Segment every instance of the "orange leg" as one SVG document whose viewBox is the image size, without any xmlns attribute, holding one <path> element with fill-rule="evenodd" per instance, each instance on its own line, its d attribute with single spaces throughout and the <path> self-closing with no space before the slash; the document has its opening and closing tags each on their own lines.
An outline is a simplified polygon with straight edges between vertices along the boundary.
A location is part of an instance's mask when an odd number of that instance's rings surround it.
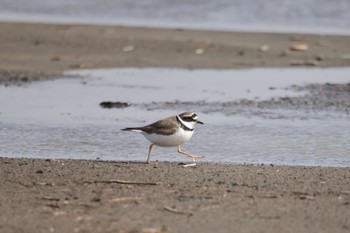
<svg viewBox="0 0 350 233">
<path fill-rule="evenodd" d="M 151 149 L 152 150 L 154 144 L 150 144 L 148 155 L 147 162 L 148 164 L 150 160 Z"/>
<path fill-rule="evenodd" d="M 178 153 L 184 154 L 185 155 L 191 158 L 192 158 L 192 159 L 195 164 L 195 158 L 202 158 L 205 156 L 198 156 L 192 155 L 181 150 L 180 146 L 180 144 L 177 148 Z"/>
</svg>

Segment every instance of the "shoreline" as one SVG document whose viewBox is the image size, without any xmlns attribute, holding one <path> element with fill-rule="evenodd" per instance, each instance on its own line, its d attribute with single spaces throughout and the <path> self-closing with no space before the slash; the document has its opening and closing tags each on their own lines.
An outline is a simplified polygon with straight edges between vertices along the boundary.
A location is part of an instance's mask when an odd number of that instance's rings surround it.
<svg viewBox="0 0 350 233">
<path fill-rule="evenodd" d="M 255 162 L 230 162 L 210 161 L 206 161 L 196 160 L 197 165 L 214 166 L 250 166 L 257 167 L 261 166 L 272 167 L 305 168 L 316 169 L 350 169 L 350 166 L 346 165 L 341 166 L 323 165 L 296 164 L 287 164 Z M 114 163 L 129 164 L 143 164 L 147 165 L 144 160 L 140 159 L 141 160 L 120 160 L 93 158 L 81 159 L 83 158 L 67 158 L 59 157 L 55 158 L 49 157 L 13 157 L 4 155 L 0 155 L 0 159 L 11 160 L 29 160 L 46 161 L 44 160 L 53 161 L 66 161 L 74 163 L 75 161 L 78 162 Z M 152 161 L 151 160 L 151 164 L 158 164 L 167 163 L 180 166 L 190 162 L 186 160 L 162 160 L 156 159 Z"/>
</svg>

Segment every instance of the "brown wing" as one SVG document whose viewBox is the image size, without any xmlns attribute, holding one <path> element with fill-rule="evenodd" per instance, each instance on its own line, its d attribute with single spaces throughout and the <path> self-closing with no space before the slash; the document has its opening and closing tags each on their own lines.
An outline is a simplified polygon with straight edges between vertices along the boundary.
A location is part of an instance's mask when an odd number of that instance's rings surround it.
<svg viewBox="0 0 350 233">
<path fill-rule="evenodd" d="M 152 133 L 168 135 L 175 133 L 179 126 L 179 124 L 177 121 L 176 116 L 172 116 L 162 120 L 160 120 L 149 125 L 142 127 L 141 130 L 147 133 Z"/>
</svg>

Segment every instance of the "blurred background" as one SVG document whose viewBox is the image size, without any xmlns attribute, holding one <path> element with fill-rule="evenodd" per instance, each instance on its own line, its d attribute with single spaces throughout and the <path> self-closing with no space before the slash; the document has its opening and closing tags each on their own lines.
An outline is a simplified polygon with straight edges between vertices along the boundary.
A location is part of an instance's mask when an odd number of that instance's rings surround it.
<svg viewBox="0 0 350 233">
<path fill-rule="evenodd" d="M 168 0 L 146 0 L 140 1 L 132 0 L 15 0 L 0 0 L 0 20 L 43 22 L 60 22 L 128 25 L 166 27 L 174 27 L 208 29 L 224 30 L 290 32 L 305 32 L 350 34 L 350 1 L 346 0 L 272 0 L 268 1 L 250 0 L 218 0 L 214 1 L 204 0 L 182 0 L 178 1 Z"/>
</svg>

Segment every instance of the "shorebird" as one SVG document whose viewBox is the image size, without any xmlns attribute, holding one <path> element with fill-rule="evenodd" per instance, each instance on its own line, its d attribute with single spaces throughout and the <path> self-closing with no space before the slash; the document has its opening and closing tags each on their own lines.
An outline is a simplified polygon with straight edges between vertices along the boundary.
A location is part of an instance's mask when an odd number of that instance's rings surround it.
<svg viewBox="0 0 350 233">
<path fill-rule="evenodd" d="M 150 157 L 153 146 L 156 145 L 162 147 L 177 147 L 177 152 L 185 155 L 193 159 L 193 163 L 184 165 L 184 167 L 192 166 L 196 166 L 195 158 L 202 158 L 205 156 L 200 156 L 192 155 L 181 150 L 180 145 L 190 140 L 194 132 L 195 124 L 204 124 L 203 122 L 199 121 L 196 113 L 192 112 L 183 112 L 183 113 L 160 120 L 148 125 L 141 127 L 130 127 L 122 129 L 124 131 L 133 131 L 141 133 L 151 142 L 148 153 L 147 162 L 148 164 L 150 161 Z"/>
</svg>

